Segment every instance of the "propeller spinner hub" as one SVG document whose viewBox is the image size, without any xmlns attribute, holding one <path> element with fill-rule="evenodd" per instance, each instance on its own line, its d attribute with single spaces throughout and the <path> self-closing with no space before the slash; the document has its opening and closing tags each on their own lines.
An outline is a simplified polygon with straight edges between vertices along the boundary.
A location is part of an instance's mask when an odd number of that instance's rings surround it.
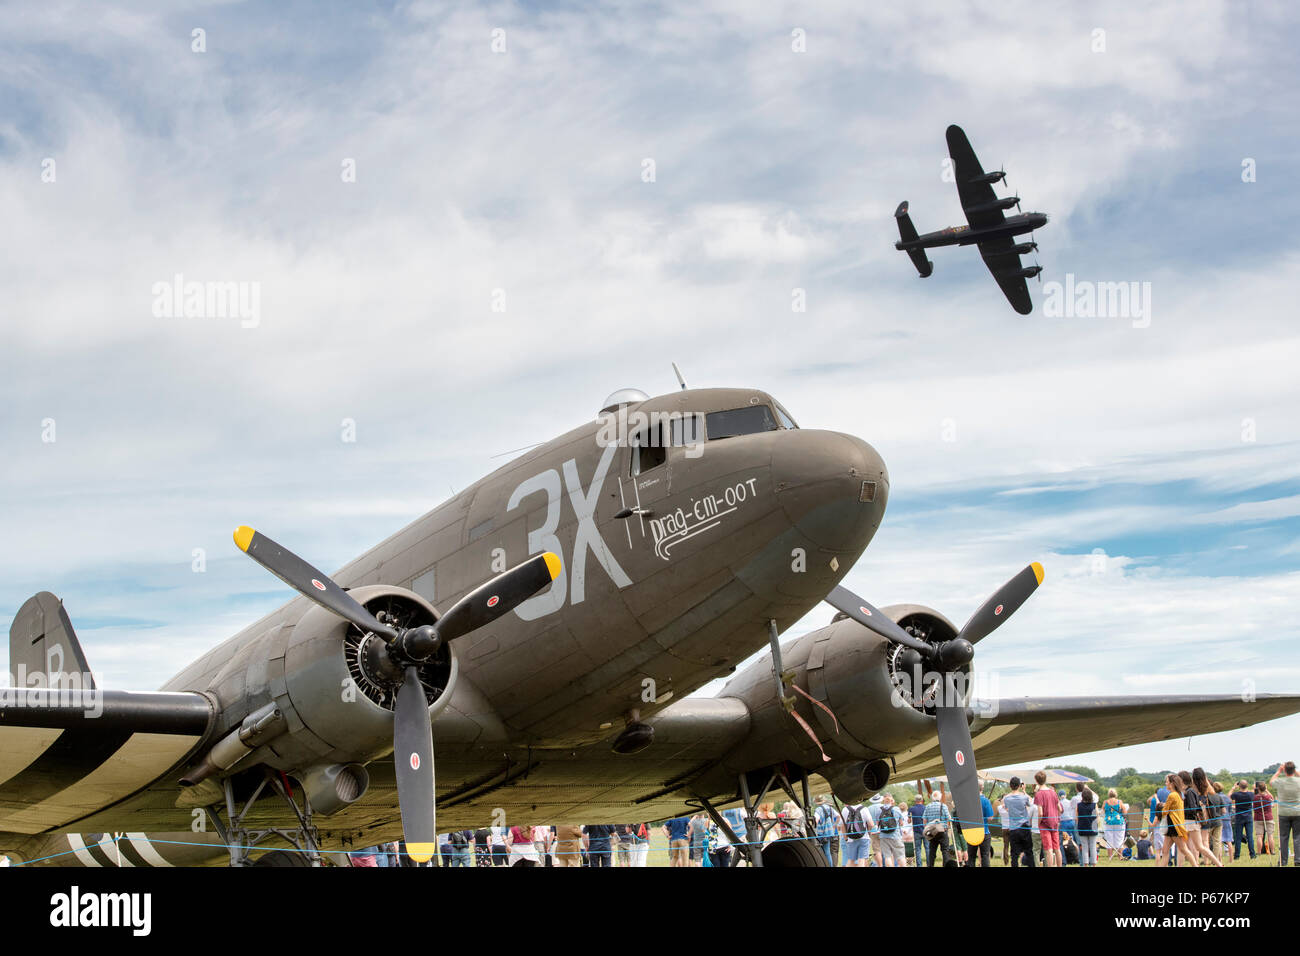
<svg viewBox="0 0 1300 956">
<path fill-rule="evenodd" d="M 434 625 L 424 625 L 404 632 L 392 648 L 396 657 L 412 662 L 422 662 L 436 654 L 441 647 L 442 642 Z"/>
<path fill-rule="evenodd" d="M 946 642 L 939 647 L 938 657 L 942 668 L 947 671 L 952 671 L 970 663 L 973 659 L 974 654 L 973 645 L 966 639 L 959 637 Z"/>
</svg>

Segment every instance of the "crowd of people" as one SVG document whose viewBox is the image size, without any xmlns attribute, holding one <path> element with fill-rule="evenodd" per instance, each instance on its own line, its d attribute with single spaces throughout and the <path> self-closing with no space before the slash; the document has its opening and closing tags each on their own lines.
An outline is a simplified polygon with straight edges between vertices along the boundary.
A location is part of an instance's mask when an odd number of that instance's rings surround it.
<svg viewBox="0 0 1300 956">
<path fill-rule="evenodd" d="M 1031 784 L 1012 776 L 1008 790 L 995 800 L 981 793 L 981 820 L 958 821 L 949 793 L 937 789 L 902 806 L 886 791 L 863 803 L 841 804 L 826 795 L 818 796 L 809 821 L 796 802 L 759 804 L 754 816 L 763 844 L 787 837 L 812 836 L 831 866 L 991 866 L 994 834 L 1001 837 L 1001 863 L 1014 867 L 1097 866 L 1098 860 L 1151 861 L 1156 865 L 1222 866 L 1229 859 L 1277 854 L 1281 865 L 1300 864 L 1300 777 L 1293 762 L 1285 762 L 1268 781 L 1239 779 L 1228 791 L 1201 768 L 1169 774 L 1141 805 L 1130 806 L 1111 787 L 1103 797 L 1084 783 L 1073 784 L 1073 793 L 1048 785 L 1046 771 L 1037 772 Z M 741 810 L 722 810 L 723 827 L 703 812 L 660 823 L 488 827 L 439 835 L 439 858 L 443 866 L 546 866 L 645 867 L 649 860 L 652 836 L 657 830 L 666 841 L 667 864 L 674 867 L 728 866 L 734 853 L 745 851 L 732 842 L 749 840 Z M 400 843 L 351 852 L 353 866 L 411 865 Z M 968 844 L 964 831 L 981 829 L 985 837 L 977 844 Z"/>
<path fill-rule="evenodd" d="M 1151 861 L 1156 865 L 1222 866 L 1227 859 L 1239 859 L 1244 847 L 1250 856 L 1277 853 L 1282 866 L 1294 852 L 1294 864 L 1300 867 L 1300 777 L 1293 762 L 1285 762 L 1267 782 L 1239 780 L 1228 793 L 1201 768 L 1170 774 L 1140 807 L 1129 806 L 1111 787 L 1104 798 L 1085 783 L 1074 784 L 1072 793 L 1047 785 L 1047 772 L 1039 771 L 1030 785 L 1012 776 L 1008 791 L 995 801 L 981 793 L 981 821 L 957 821 L 949 794 L 935 789 L 928 799 L 918 793 L 904 813 L 889 794 L 877 794 L 869 803 L 835 807 L 826 796 L 820 797 L 814 815 L 818 841 L 832 866 L 991 866 L 992 838 L 995 831 L 1001 836 L 1001 860 L 1006 866 L 1096 866 L 1101 854 L 1107 860 Z M 977 845 L 968 845 L 963 830 L 981 829 L 985 838 Z"/>
</svg>

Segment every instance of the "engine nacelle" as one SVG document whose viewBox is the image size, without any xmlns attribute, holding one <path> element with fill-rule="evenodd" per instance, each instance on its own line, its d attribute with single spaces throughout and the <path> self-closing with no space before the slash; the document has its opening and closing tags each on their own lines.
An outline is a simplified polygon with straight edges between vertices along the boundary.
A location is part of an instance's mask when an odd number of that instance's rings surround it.
<svg viewBox="0 0 1300 956">
<path fill-rule="evenodd" d="M 752 716 L 748 739 L 717 768 L 715 786 L 725 789 L 729 773 L 791 761 L 825 776 L 841 799 L 857 799 L 881 790 L 887 783 L 892 769 L 887 759 L 935 736 L 934 700 L 926 694 L 939 675 L 928 672 L 925 661 L 914 651 L 889 641 L 841 613 L 828 626 L 806 634 L 783 649 L 783 668 L 795 674 L 795 684 L 809 696 L 791 693 L 792 704 L 817 738 L 816 744 L 800 724 L 793 720 L 774 690 L 771 659 L 763 657 L 742 670 L 722 689 L 721 696 L 743 700 Z M 942 615 L 927 606 L 910 604 L 885 607 L 881 611 L 914 636 L 936 645 L 956 637 L 956 628 Z M 922 667 L 909 669 L 908 652 L 916 656 Z M 822 762 L 822 752 L 833 758 L 831 763 Z M 915 692 L 911 687 L 917 676 L 921 679 Z"/>
<path fill-rule="evenodd" d="M 335 765 L 363 764 L 391 750 L 396 690 L 371 663 L 382 650 L 377 637 L 366 637 L 360 629 L 314 604 L 293 627 L 281 661 L 271 660 L 270 667 L 283 667 L 283 681 L 270 680 L 275 702 L 284 711 L 290 729 L 296 731 L 269 744 L 278 759 L 267 761 L 309 776 Z M 393 586 L 375 585 L 354 588 L 349 593 L 374 614 L 385 613 L 387 623 L 406 628 L 436 622 L 438 614 L 431 604 L 414 592 Z M 432 716 L 446 706 L 459 669 L 453 647 L 445 645 L 419 669 Z"/>
<path fill-rule="evenodd" d="M 977 204 L 964 208 L 964 212 L 969 216 L 990 212 L 1002 211 L 1017 206 L 1021 200 L 1016 196 L 1010 196 Z"/>
<path fill-rule="evenodd" d="M 1037 250 L 1038 246 L 1036 242 L 1030 242 L 1020 243 L 1015 245 L 1011 251 L 1018 255 L 1026 254 Z"/>
<path fill-rule="evenodd" d="M 861 756 L 899 752 L 934 733 L 933 707 L 927 703 L 924 661 L 919 674 L 907 648 L 888 641 L 849 618 L 839 615 L 829 628 L 815 634 L 824 648 L 809 654 L 808 685 L 814 695 L 823 698 L 851 738 L 869 750 Z M 937 644 L 955 637 L 956 630 L 950 621 L 933 609 L 916 603 L 885 607 L 881 611 L 917 638 Z M 915 687 L 917 676 L 923 680 Z"/>
</svg>

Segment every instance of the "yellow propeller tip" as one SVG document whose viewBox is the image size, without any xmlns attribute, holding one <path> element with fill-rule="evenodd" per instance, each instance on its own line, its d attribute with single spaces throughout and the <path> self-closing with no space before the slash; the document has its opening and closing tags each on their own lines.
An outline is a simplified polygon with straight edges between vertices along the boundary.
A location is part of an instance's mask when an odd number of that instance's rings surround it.
<svg viewBox="0 0 1300 956">
<path fill-rule="evenodd" d="M 234 541 L 241 551 L 247 552 L 256 531 L 250 527 L 244 526 L 240 526 L 235 531 L 233 535 Z"/>
<path fill-rule="evenodd" d="M 552 580 L 556 580 L 562 572 L 562 564 L 559 556 L 551 552 L 545 552 L 544 557 L 548 572 Z"/>
<path fill-rule="evenodd" d="M 985 831 L 981 828 L 963 828 L 962 833 L 967 843 L 972 846 L 978 846 L 983 843 L 985 836 Z"/>
<path fill-rule="evenodd" d="M 1043 567 L 1040 563 L 1034 561 L 1031 565 L 1039 585 L 1043 582 L 1045 574 Z"/>
<path fill-rule="evenodd" d="M 437 848 L 435 843 L 406 843 L 407 851 L 413 860 L 421 863 L 428 862 L 434 854 Z"/>
</svg>

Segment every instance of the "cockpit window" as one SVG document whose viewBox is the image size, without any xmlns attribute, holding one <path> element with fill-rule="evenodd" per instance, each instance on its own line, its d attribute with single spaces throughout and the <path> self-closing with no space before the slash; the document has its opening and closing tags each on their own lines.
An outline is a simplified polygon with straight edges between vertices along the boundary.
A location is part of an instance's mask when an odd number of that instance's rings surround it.
<svg viewBox="0 0 1300 956">
<path fill-rule="evenodd" d="M 666 442 L 664 442 L 660 424 L 656 423 L 645 431 L 632 437 L 628 443 L 631 448 L 630 474 L 635 477 L 666 462 Z"/>
<path fill-rule="evenodd" d="M 798 428 L 797 425 L 787 411 L 778 403 L 774 403 L 777 416 L 784 428 L 793 430 Z"/>
<path fill-rule="evenodd" d="M 767 431 L 778 430 L 779 426 L 771 408 L 766 405 L 759 404 L 730 410 L 708 413 L 706 417 L 707 436 L 710 441 Z"/>
</svg>

